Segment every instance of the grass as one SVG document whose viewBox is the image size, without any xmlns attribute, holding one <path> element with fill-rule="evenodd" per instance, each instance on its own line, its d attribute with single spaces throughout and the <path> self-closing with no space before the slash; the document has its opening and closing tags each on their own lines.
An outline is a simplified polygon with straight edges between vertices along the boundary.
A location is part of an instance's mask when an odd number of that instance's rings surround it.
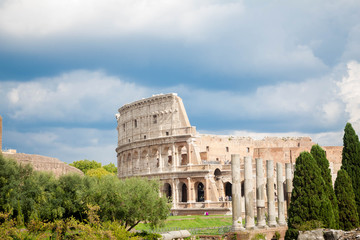
<svg viewBox="0 0 360 240">
<path fill-rule="evenodd" d="M 230 215 L 218 215 L 204 216 L 200 215 L 198 216 L 171 216 L 165 221 L 165 225 L 160 229 L 180 229 L 203 228 L 218 227 L 225 226 L 231 226 L 232 224 L 232 216 Z M 141 223 L 136 226 L 135 230 L 144 230 L 148 231 L 152 229 L 146 224 Z"/>
</svg>

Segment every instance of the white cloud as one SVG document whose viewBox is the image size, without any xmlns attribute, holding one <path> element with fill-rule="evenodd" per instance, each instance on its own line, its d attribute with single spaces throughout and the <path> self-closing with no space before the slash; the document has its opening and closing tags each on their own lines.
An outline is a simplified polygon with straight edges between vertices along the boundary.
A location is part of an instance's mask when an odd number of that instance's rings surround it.
<svg viewBox="0 0 360 240">
<path fill-rule="evenodd" d="M 81 33 L 90 34 L 94 36 L 105 35 L 115 36 L 151 32 L 161 36 L 168 37 L 180 34 L 187 36 L 197 35 L 202 30 L 214 23 L 218 23 L 224 18 L 228 18 L 237 14 L 241 14 L 243 8 L 241 2 L 200 1 L 192 1 L 188 0 L 176 1 L 156 0 L 158 1 L 138 0 L 129 1 L 123 0 L 106 0 L 102 1 L 90 0 L 81 0 L 77 1 L 67 0 L 55 0 L 51 1 L 41 0 L 19 0 L 15 1 L 5 1 L 0 7 L 0 30 L 9 34 L 16 36 L 41 37 L 54 35 L 74 33 L 76 34 Z"/>
<path fill-rule="evenodd" d="M 318 79 L 311 79 L 298 83 L 283 82 L 278 84 L 259 87 L 256 91 L 243 94 L 236 91 L 214 91 L 192 88 L 186 85 L 163 88 L 151 88 L 129 82 L 101 71 L 89 71 L 81 70 L 64 73 L 58 76 L 39 78 L 26 82 L 2 82 L 0 86 L 0 109 L 4 118 L 3 113 L 17 122 L 30 122 L 33 126 L 23 133 L 15 130 L 5 131 L 7 136 L 4 140 L 4 147 L 17 148 L 24 152 L 35 153 L 57 157 L 68 162 L 84 158 L 89 158 L 104 162 L 113 157 L 117 139 L 115 127 L 116 123 L 114 115 L 119 107 L 127 103 L 161 92 L 177 92 L 183 99 L 191 122 L 192 117 L 203 116 L 225 122 L 230 121 L 250 121 L 265 122 L 269 119 L 275 124 L 282 126 L 289 125 L 296 132 L 264 133 L 258 133 L 246 131 L 239 126 L 239 130 L 229 132 L 235 135 L 248 135 L 256 138 L 260 136 L 309 136 L 322 145 L 341 145 L 342 128 L 349 115 L 349 121 L 358 125 L 360 121 L 360 71 L 360 64 L 356 62 L 350 62 L 345 70 L 340 67 L 334 69 L 333 73 Z M 104 123 L 113 125 L 113 129 L 96 127 Z M 302 129 L 319 129 L 320 133 L 314 133 Z M 72 126 L 75 124 L 80 125 L 84 124 L 83 128 Z M 214 128 L 225 129 L 225 126 L 214 126 Z M 64 128 L 52 127 L 53 123 Z M 92 128 L 86 127 L 85 124 L 91 124 Z M 42 124 L 40 133 L 38 123 Z M 204 129 L 201 125 L 197 128 Z M 21 144 L 17 139 L 22 139 Z"/>
<path fill-rule="evenodd" d="M 338 83 L 339 89 L 340 89 L 339 94 L 346 106 L 345 110 L 349 115 L 349 122 L 351 122 L 357 133 L 360 133 L 360 63 L 356 62 L 357 61 L 352 61 L 347 64 L 348 72 L 347 70 L 348 75 L 343 77 L 341 82 Z"/>
<path fill-rule="evenodd" d="M 186 108 L 190 109 L 192 115 L 200 116 L 205 114 L 211 116 L 221 116 L 225 119 L 241 120 L 252 121 L 250 120 L 265 121 L 268 119 L 275 120 L 280 123 L 285 122 L 295 128 L 333 128 L 341 124 L 344 119 L 343 104 L 341 100 L 336 93 L 338 91 L 335 78 L 331 74 L 318 79 L 311 79 L 297 83 L 285 82 L 273 85 L 262 86 L 258 87 L 256 91 L 245 93 L 233 91 L 209 91 L 198 89 L 184 89 L 180 88 L 179 92 L 186 100 L 191 105 Z"/>
<path fill-rule="evenodd" d="M 90 128 L 47 128 L 39 132 L 35 132 L 31 131 L 27 132 L 11 131 L 7 131 L 4 133 L 5 143 L 4 148 L 16 148 L 18 152 L 43 155 L 57 158 L 62 161 L 69 163 L 78 160 L 86 159 L 95 160 L 104 164 L 112 162 L 116 164 L 116 152 L 115 152 L 117 136 L 116 130 L 105 130 Z M 22 139 L 21 143 L 18 139 Z"/>
<path fill-rule="evenodd" d="M 46 121 L 75 122 L 83 122 L 108 121 L 105 119 L 115 114 L 119 106 L 128 102 L 150 95 L 150 89 L 122 80 L 119 78 L 107 75 L 100 71 L 88 71 L 80 70 L 62 74 L 59 76 L 35 79 L 28 82 L 19 82 L 16 84 L 12 82 L 2 82 L 1 84 L 8 94 L 0 96 L 1 101 L 10 111 L 11 117 L 17 120 L 37 121 L 38 120 Z"/>
<path fill-rule="evenodd" d="M 16 52 L 20 49 L 27 51 L 52 52 L 69 48 L 69 52 L 88 47 L 88 53 L 96 55 L 100 51 L 92 52 L 95 48 L 107 48 L 119 50 L 119 55 L 126 50 L 132 53 L 131 57 L 138 59 L 137 64 L 144 58 L 155 59 L 165 45 L 177 46 L 168 51 L 170 56 L 179 56 L 181 62 L 185 62 L 210 74 L 219 74 L 227 76 L 265 78 L 269 81 L 292 81 L 307 78 L 311 75 L 319 76 L 331 70 L 328 62 L 348 61 L 349 57 L 354 57 L 353 50 L 357 48 L 359 15 L 360 3 L 355 1 L 321 1 L 317 3 L 280 1 L 259 4 L 248 1 L 190 0 L 175 1 L 159 0 L 105 0 L 101 1 L 93 0 L 6 0 L 0 6 L 0 36 L 8 40 L 3 47 Z M 136 57 L 139 45 L 145 50 Z M 156 61 L 169 61 L 167 58 Z M 288 78 L 288 74 L 295 73 Z"/>
</svg>

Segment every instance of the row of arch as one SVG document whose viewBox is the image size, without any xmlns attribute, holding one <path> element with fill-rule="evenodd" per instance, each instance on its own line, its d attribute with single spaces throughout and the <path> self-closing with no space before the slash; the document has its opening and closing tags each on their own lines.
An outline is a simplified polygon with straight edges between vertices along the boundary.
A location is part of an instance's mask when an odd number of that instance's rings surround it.
<svg viewBox="0 0 360 240">
<path fill-rule="evenodd" d="M 203 183 L 201 182 L 197 182 L 194 184 L 195 194 L 195 201 L 198 202 L 204 202 L 205 200 L 205 187 Z M 179 193 L 179 202 L 188 202 L 189 198 L 188 199 L 189 193 L 187 183 L 181 182 L 178 189 Z M 165 195 L 169 198 L 173 198 L 173 190 L 170 183 L 166 183 L 165 182 L 163 191 Z M 229 181 L 224 184 L 225 188 L 225 196 L 230 197 L 232 194 L 232 185 Z"/>
<path fill-rule="evenodd" d="M 162 146 L 143 149 L 137 150 L 133 150 L 130 152 L 125 152 L 118 156 L 118 172 L 120 176 L 125 176 L 140 173 L 158 172 L 160 168 L 161 169 L 170 170 L 173 166 L 186 165 L 189 163 L 188 154 L 188 148 L 186 142 L 178 145 L 172 146 Z"/>
</svg>

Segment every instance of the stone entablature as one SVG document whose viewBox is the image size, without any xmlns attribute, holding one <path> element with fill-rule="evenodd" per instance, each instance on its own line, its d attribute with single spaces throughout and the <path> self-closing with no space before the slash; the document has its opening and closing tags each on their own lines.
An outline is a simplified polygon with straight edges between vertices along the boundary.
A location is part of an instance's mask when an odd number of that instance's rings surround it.
<svg viewBox="0 0 360 240">
<path fill-rule="evenodd" d="M 264 159 L 262 169 L 267 169 L 265 165 L 267 160 L 273 161 L 275 166 L 272 175 L 274 186 L 274 200 L 279 196 L 277 188 L 278 183 L 276 174 L 278 163 L 292 169 L 296 159 L 302 151 L 309 151 L 314 144 L 310 137 L 267 137 L 260 140 L 256 140 L 249 137 L 225 136 L 202 134 L 197 133 L 195 127 L 191 126 L 181 99 L 175 94 L 162 94 L 128 104 L 120 108 L 117 116 L 118 144 L 117 151 L 118 178 L 124 178 L 134 176 L 140 176 L 160 179 L 162 183 L 162 193 L 172 198 L 173 205 L 172 212 L 176 214 L 203 214 L 204 212 L 217 213 L 231 212 L 232 179 L 231 174 L 231 155 L 238 154 L 242 160 L 250 156 L 252 161 L 247 163 L 249 169 L 252 165 L 254 178 L 246 180 L 255 182 L 256 158 Z M 342 147 L 324 147 L 327 153 L 334 181 L 341 164 L 341 155 Z M 241 184 L 244 185 L 245 179 L 244 173 L 245 161 L 240 162 Z M 285 175 L 285 167 L 278 171 Z M 245 203 L 241 212 L 245 215 Z M 264 173 L 264 177 L 268 178 L 268 172 Z M 250 184 L 255 190 L 255 184 Z M 265 201 L 269 200 L 265 197 Z"/>
</svg>

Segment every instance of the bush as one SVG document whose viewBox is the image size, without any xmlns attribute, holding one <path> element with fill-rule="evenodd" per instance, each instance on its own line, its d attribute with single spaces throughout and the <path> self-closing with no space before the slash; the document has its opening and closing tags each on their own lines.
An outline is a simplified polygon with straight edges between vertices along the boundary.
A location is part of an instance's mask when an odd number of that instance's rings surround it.
<svg viewBox="0 0 360 240">
<path fill-rule="evenodd" d="M 283 239 L 288 240 L 297 240 L 299 234 L 299 230 L 295 229 L 289 229 L 286 231 L 285 238 Z"/>
</svg>

